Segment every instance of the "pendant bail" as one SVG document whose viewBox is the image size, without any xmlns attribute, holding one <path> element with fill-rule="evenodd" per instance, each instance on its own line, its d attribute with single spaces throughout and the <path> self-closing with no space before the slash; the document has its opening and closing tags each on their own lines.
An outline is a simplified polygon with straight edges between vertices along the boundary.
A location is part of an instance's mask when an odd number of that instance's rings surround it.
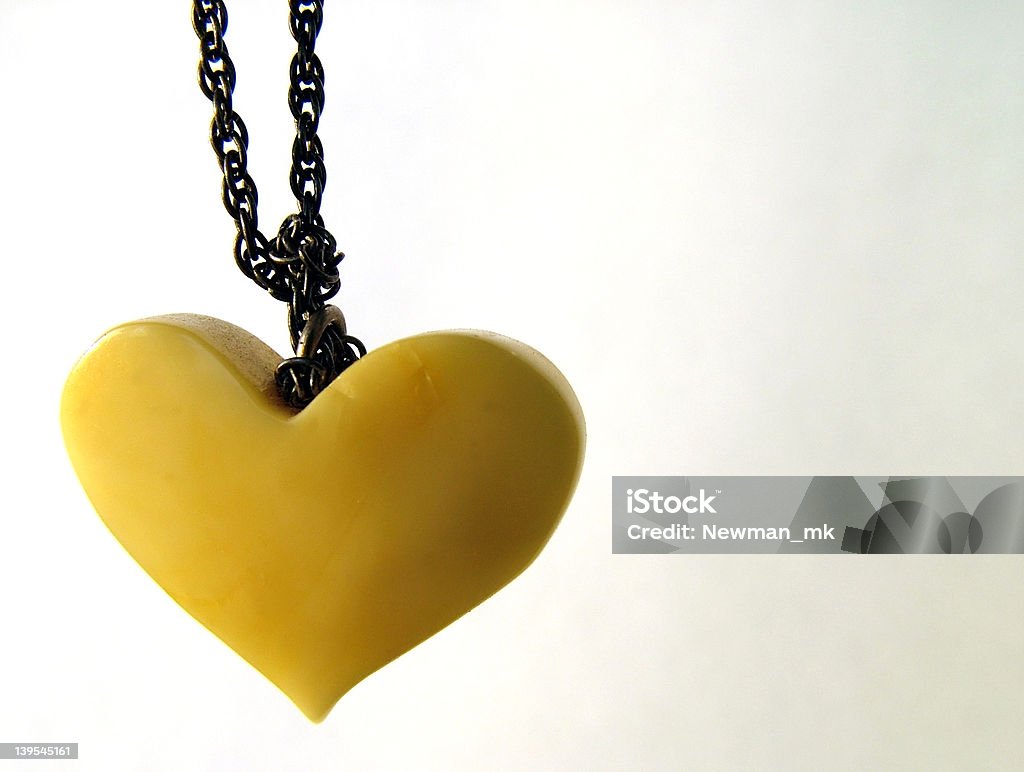
<svg viewBox="0 0 1024 772">
<path fill-rule="evenodd" d="M 295 356 L 283 360 L 275 369 L 275 381 L 285 403 L 294 408 L 303 409 L 342 372 L 367 352 L 364 345 L 356 338 L 347 334 L 347 325 L 343 314 L 337 306 L 325 305 L 309 313 L 295 347 Z"/>
<path fill-rule="evenodd" d="M 311 313 L 301 333 L 296 351 L 296 356 L 302 358 L 312 358 L 320 344 L 323 335 L 329 326 L 335 325 L 342 336 L 347 334 L 347 327 L 345 318 L 341 310 L 337 306 L 327 305 Z"/>
</svg>

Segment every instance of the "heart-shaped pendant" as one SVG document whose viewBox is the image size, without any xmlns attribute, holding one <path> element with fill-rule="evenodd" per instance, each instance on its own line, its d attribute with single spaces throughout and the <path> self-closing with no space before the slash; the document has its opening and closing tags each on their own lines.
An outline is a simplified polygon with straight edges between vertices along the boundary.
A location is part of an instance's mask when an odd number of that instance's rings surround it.
<svg viewBox="0 0 1024 772">
<path fill-rule="evenodd" d="M 484 601 L 528 566 L 547 542 L 572 496 L 583 462 L 583 413 L 568 383 L 550 362 L 524 344 L 489 333 L 460 331 L 423 334 L 380 347 L 350 367 L 300 413 L 285 406 L 276 394 L 273 371 L 282 358 L 257 339 L 235 326 L 208 317 L 177 315 L 132 322 L 107 332 L 77 363 L 65 386 L 60 410 L 65 442 L 74 467 L 97 512 L 121 544 L 172 598 L 284 691 L 311 720 L 321 721 L 338 699 L 358 682 Z"/>
</svg>

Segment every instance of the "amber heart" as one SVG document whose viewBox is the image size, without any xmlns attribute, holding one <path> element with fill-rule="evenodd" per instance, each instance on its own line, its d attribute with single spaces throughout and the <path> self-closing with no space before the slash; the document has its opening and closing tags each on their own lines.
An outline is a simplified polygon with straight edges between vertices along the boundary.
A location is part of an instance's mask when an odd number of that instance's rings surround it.
<svg viewBox="0 0 1024 772">
<path fill-rule="evenodd" d="M 276 396 L 271 377 L 280 357 L 250 334 L 215 318 L 181 315 L 144 320 L 117 327 L 98 341 L 75 367 L 64 389 L 61 412 L 65 441 L 74 467 L 95 509 L 122 545 L 173 599 L 281 688 L 312 720 L 321 721 L 338 699 L 359 681 L 441 629 L 504 586 L 532 562 L 551 535 L 572 495 L 582 463 L 584 440 L 582 411 L 569 385 L 551 363 L 522 343 L 488 333 L 458 331 L 423 334 L 383 346 L 353 365 L 300 413 L 287 408 Z"/>
</svg>

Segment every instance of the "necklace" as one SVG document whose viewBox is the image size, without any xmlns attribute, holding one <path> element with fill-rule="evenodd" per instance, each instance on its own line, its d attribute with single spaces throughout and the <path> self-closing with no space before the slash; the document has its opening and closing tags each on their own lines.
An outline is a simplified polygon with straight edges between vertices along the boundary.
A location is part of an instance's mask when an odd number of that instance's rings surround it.
<svg viewBox="0 0 1024 772">
<path fill-rule="evenodd" d="M 210 136 L 222 172 L 222 203 L 236 224 L 234 259 L 245 275 L 288 308 L 288 332 L 294 355 L 285 359 L 243 329 L 206 315 L 176 314 L 124 323 L 106 333 L 74 364 L 60 402 L 62 429 L 71 462 L 96 512 L 125 549 L 178 604 L 271 680 L 312 720 L 321 721 L 348 689 L 475 607 L 520 574 L 544 548 L 572 497 L 582 467 L 585 439 L 582 411 L 570 385 L 554 365 L 529 346 L 493 333 L 467 330 L 424 333 L 370 350 L 348 332 L 343 314 L 327 302 L 338 293 L 340 253 L 319 212 L 327 177 L 318 126 L 324 103 L 324 68 L 314 49 L 323 18 L 323 0 L 289 0 L 290 28 L 298 49 L 291 61 L 289 103 L 297 127 L 292 149 L 291 188 L 298 205 L 271 240 L 258 229 L 256 187 L 247 169 L 248 130 L 232 105 L 235 71 L 224 40 L 228 16 L 222 0 L 194 0 L 192 17 L 200 48 L 199 84 L 214 110 Z"/>
<path fill-rule="evenodd" d="M 289 107 L 297 128 L 292 150 L 290 186 L 298 204 L 298 212 L 285 218 L 274 241 L 269 240 L 258 230 L 256 185 L 247 171 L 248 134 L 245 124 L 233 108 L 235 69 L 224 40 L 228 19 L 224 3 L 218 0 L 196 0 L 193 6 L 193 26 L 200 42 L 199 86 L 214 108 L 210 139 L 223 174 L 222 203 L 236 224 L 235 261 L 244 274 L 276 299 L 288 303 L 288 329 L 295 357 L 284 360 L 276 370 L 277 384 L 286 403 L 294 407 L 305 407 L 325 386 L 366 351 L 360 340 L 347 335 L 341 312 L 324 304 L 339 291 L 339 264 L 345 255 L 337 250 L 336 240 L 324 226 L 320 210 L 326 177 L 322 143 L 317 133 L 324 104 L 324 69 L 314 47 L 323 21 L 322 0 L 290 0 L 290 29 L 298 45 L 290 67 Z"/>
</svg>

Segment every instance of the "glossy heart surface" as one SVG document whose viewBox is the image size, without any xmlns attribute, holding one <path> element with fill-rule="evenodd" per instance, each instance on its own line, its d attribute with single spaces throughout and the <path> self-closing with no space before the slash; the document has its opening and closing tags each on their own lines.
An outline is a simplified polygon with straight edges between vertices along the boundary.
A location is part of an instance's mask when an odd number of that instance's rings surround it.
<svg viewBox="0 0 1024 772">
<path fill-rule="evenodd" d="M 577 483 L 585 451 L 582 409 L 566 380 L 551 363 L 525 344 L 490 333 L 463 331 L 429 333 L 386 344 L 352 365 L 300 413 L 286 406 L 276 394 L 272 374 L 281 357 L 242 329 L 209 317 L 174 315 L 132 322 L 109 331 L 78 361 L 66 383 L 60 408 L 64 439 L 74 468 L 97 513 L 128 552 L 174 600 L 278 686 L 311 720 L 321 721 L 340 697 L 365 677 L 451 623 L 512 580 L 534 560 L 557 526 Z"/>
</svg>

